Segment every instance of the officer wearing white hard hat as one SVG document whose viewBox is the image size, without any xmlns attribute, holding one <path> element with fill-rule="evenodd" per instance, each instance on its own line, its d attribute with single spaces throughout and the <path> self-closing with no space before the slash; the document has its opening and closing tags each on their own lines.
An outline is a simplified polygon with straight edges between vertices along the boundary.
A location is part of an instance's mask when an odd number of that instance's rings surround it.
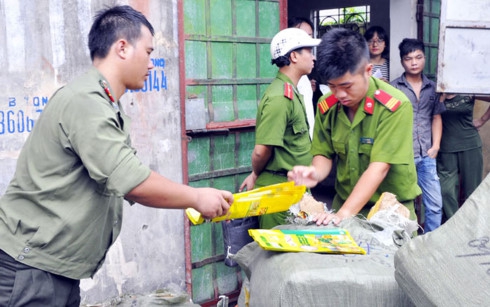
<svg viewBox="0 0 490 307">
<path fill-rule="evenodd" d="M 310 73 L 314 65 L 314 56 L 311 49 L 318 45 L 321 40 L 312 38 L 303 30 L 296 28 L 287 28 L 277 33 L 273 38 L 270 45 L 271 63 L 276 65 L 279 69 L 276 77 L 266 90 L 258 106 L 256 121 L 255 146 L 252 155 L 252 173 L 245 179 L 240 188 L 249 190 L 260 187 L 287 181 L 287 172 L 295 165 L 310 165 L 312 158 L 310 153 L 311 141 L 303 97 L 297 90 L 298 81 L 302 76 Z M 287 212 L 268 214 L 259 217 L 260 227 L 267 229 L 286 223 Z"/>
</svg>

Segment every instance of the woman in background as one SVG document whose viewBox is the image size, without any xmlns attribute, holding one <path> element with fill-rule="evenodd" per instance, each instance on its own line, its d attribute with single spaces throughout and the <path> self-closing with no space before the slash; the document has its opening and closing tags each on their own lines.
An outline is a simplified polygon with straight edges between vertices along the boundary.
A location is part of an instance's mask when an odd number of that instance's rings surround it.
<svg viewBox="0 0 490 307">
<path fill-rule="evenodd" d="M 490 97 L 484 97 L 469 95 L 443 94 L 440 97 L 440 102 L 445 103 L 446 111 L 441 114 L 443 126 L 443 131 L 440 145 L 440 149 L 437 158 L 437 170 L 440 178 L 441 190 L 443 201 L 443 211 L 444 215 L 443 220 L 447 220 L 458 210 L 460 206 L 482 182 L 483 164 L 482 141 L 479 134 L 478 129 L 484 125 L 490 118 L 490 106 L 486 111 L 479 119 L 473 119 L 473 112 L 476 99 L 490 102 Z"/>
<path fill-rule="evenodd" d="M 389 82 L 389 38 L 386 32 L 382 27 L 378 26 L 372 26 L 365 32 L 364 36 L 368 44 L 370 55 L 370 63 L 373 64 L 373 76 L 378 78 L 386 82 Z"/>
</svg>

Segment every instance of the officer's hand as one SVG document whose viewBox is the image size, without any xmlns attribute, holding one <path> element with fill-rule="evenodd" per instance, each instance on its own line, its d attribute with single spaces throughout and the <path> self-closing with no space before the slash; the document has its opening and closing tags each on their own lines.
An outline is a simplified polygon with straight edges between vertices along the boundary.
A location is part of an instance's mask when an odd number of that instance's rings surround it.
<svg viewBox="0 0 490 307">
<path fill-rule="evenodd" d="M 195 209 L 200 212 L 203 218 L 207 219 L 211 219 L 215 217 L 220 216 L 227 214 L 231 204 L 233 203 L 233 196 L 231 192 L 212 188 L 198 188 L 198 197 Z"/>
<path fill-rule="evenodd" d="M 318 226 L 323 225 L 327 225 L 332 223 L 333 225 L 337 226 L 340 222 L 341 220 L 335 214 L 335 213 L 324 212 L 318 214 L 313 217 L 313 222 L 315 222 Z"/>
<path fill-rule="evenodd" d="M 317 173 L 315 167 L 311 166 L 295 166 L 292 170 L 288 172 L 288 180 L 290 181 L 294 181 L 296 185 L 304 185 L 309 188 L 316 186 L 318 183 L 318 179 Z"/>
<path fill-rule="evenodd" d="M 342 220 L 350 216 L 346 212 L 342 208 L 337 212 L 326 212 L 320 213 L 313 217 L 313 221 L 314 223 L 315 221 L 318 226 L 322 225 L 326 225 L 333 224 L 334 226 L 338 226 Z"/>
<path fill-rule="evenodd" d="M 249 176 L 247 176 L 240 186 L 239 188 L 239 192 L 243 192 L 245 188 L 248 191 L 252 190 L 254 188 L 257 177 L 253 171 Z"/>
</svg>

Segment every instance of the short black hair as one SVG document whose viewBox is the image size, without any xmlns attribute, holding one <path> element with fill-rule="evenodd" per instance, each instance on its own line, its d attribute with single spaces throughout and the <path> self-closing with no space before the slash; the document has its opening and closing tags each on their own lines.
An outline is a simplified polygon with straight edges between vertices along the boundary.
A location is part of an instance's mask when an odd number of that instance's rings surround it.
<svg viewBox="0 0 490 307">
<path fill-rule="evenodd" d="M 290 57 L 292 52 L 297 52 L 301 54 L 304 48 L 312 48 L 310 47 L 301 47 L 290 51 L 286 54 L 275 59 L 272 59 L 271 62 L 272 65 L 276 64 L 275 65 L 280 68 L 285 66 L 289 66 L 291 64 Z"/>
<path fill-rule="evenodd" d="M 389 59 L 389 36 L 382 26 L 371 26 L 364 34 L 364 38 L 368 41 L 372 39 L 376 32 L 377 36 L 385 42 L 385 47 L 382 53 L 382 57 Z"/>
<path fill-rule="evenodd" d="M 119 39 L 122 38 L 126 39 L 130 44 L 134 44 L 141 35 L 141 27 L 144 26 L 148 28 L 152 35 L 154 35 L 154 30 L 151 24 L 142 13 L 135 10 L 126 4 L 121 6 L 116 6 L 100 10 L 96 15 L 88 36 L 88 45 L 90 52 L 90 56 L 93 61 L 96 58 L 105 58 L 107 55 L 112 44 Z"/>
<path fill-rule="evenodd" d="M 425 47 L 423 41 L 416 39 L 410 38 L 406 38 L 402 40 L 403 41 L 399 44 L 400 58 L 401 59 L 403 59 L 403 57 L 412 52 L 419 50 L 425 55 Z"/>
<path fill-rule="evenodd" d="M 330 80 L 341 77 L 348 72 L 352 74 L 357 73 L 362 64 L 369 62 L 369 51 L 366 40 L 360 33 L 350 30 L 342 28 L 336 28 L 329 31 L 322 36 L 321 42 L 317 48 L 317 60 L 316 65 L 318 73 L 322 82 L 326 84 Z"/>
<path fill-rule="evenodd" d="M 314 26 L 312 22 L 309 18 L 301 17 L 293 17 L 288 20 L 288 28 L 295 28 L 299 27 L 302 23 L 307 23 L 313 30 L 314 28 Z"/>
</svg>

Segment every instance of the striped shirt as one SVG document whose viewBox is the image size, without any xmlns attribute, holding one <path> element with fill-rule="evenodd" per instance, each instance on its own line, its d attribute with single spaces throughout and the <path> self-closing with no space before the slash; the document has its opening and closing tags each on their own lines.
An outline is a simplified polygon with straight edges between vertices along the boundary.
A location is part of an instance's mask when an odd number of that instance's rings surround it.
<svg viewBox="0 0 490 307">
<path fill-rule="evenodd" d="M 376 64 L 373 64 L 373 76 L 377 77 L 376 72 L 378 70 L 380 70 L 383 78 L 384 78 L 389 81 L 389 60 L 386 59 L 384 63 L 380 65 Z"/>
</svg>

